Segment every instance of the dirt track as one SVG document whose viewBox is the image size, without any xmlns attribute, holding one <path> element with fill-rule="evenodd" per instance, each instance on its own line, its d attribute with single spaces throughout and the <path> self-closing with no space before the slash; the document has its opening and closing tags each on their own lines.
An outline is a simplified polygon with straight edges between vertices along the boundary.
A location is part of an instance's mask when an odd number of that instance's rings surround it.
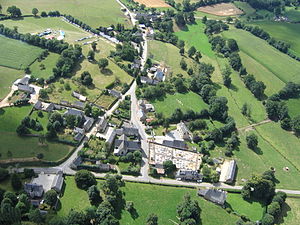
<svg viewBox="0 0 300 225">
<path fill-rule="evenodd" d="M 147 7 L 172 7 L 163 1 L 165 0 L 133 0 L 141 4 L 143 4 Z"/>
</svg>

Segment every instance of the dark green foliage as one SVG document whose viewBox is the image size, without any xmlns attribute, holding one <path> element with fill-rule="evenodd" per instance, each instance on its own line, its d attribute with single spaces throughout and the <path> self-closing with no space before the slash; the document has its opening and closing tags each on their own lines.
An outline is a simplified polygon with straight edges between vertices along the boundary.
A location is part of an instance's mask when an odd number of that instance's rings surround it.
<svg viewBox="0 0 300 225">
<path fill-rule="evenodd" d="M 251 150 L 255 150 L 257 147 L 258 143 L 258 139 L 256 135 L 255 134 L 251 134 L 246 136 L 246 140 L 248 148 L 253 149 Z"/>
<path fill-rule="evenodd" d="M 89 187 L 87 191 L 89 198 L 90 201 L 92 205 L 96 205 L 100 203 L 102 200 L 101 195 L 100 197 L 100 192 L 97 187 L 96 185 L 93 185 Z"/>
<path fill-rule="evenodd" d="M 274 217 L 271 215 L 267 213 L 263 216 L 263 217 L 261 221 L 262 223 L 262 225 L 273 225 L 274 223 Z"/>
<path fill-rule="evenodd" d="M 195 221 L 195 224 L 200 220 L 200 216 L 201 210 L 199 206 L 197 201 L 191 199 L 190 194 L 189 196 L 188 194 L 184 196 L 184 200 L 177 206 L 177 212 L 181 222 L 185 223 L 186 222 L 193 220 Z"/>
<path fill-rule="evenodd" d="M 45 203 L 51 206 L 55 206 L 55 205 L 57 201 L 57 194 L 55 190 L 50 190 L 46 192 L 44 197 Z"/>
<path fill-rule="evenodd" d="M 70 211 L 67 217 L 66 218 L 66 224 L 69 225 L 84 225 L 89 224 L 89 220 L 88 222 L 86 215 L 82 212 L 78 212 L 74 210 L 70 210 Z"/>
<path fill-rule="evenodd" d="M 13 208 L 17 203 L 18 201 L 16 194 L 12 192 L 8 191 L 7 190 L 4 194 L 3 198 L 5 199 L 7 198 L 8 200 L 9 198 L 12 203 Z"/>
<path fill-rule="evenodd" d="M 152 213 L 150 214 L 149 214 L 146 221 L 146 225 L 158 225 L 158 218 L 156 214 Z"/>
<path fill-rule="evenodd" d="M 0 167 L 0 181 L 1 181 L 5 180 L 8 176 L 9 175 L 8 170 L 5 169 Z"/>
<path fill-rule="evenodd" d="M 78 188 L 83 189 L 87 189 L 91 186 L 96 184 L 96 179 L 94 175 L 90 172 L 86 170 L 81 170 L 77 172 L 76 171 L 75 177 L 75 181 Z"/>
<path fill-rule="evenodd" d="M 20 190 L 22 186 L 22 182 L 18 174 L 17 173 L 13 173 L 11 176 L 11 184 L 14 190 Z"/>
<path fill-rule="evenodd" d="M 227 103 L 228 101 L 226 97 L 215 97 L 211 99 L 209 107 L 209 113 L 212 118 L 218 120 L 223 121 L 227 118 L 228 114 L 228 108 Z"/>
<path fill-rule="evenodd" d="M 171 174 L 176 171 L 176 165 L 174 164 L 173 163 L 171 160 L 167 160 L 163 162 L 163 167 L 165 171 L 166 174 Z"/>
<path fill-rule="evenodd" d="M 93 82 L 93 80 L 90 73 L 88 71 L 84 71 L 81 75 L 80 77 L 80 81 L 83 85 L 90 86 Z"/>
</svg>

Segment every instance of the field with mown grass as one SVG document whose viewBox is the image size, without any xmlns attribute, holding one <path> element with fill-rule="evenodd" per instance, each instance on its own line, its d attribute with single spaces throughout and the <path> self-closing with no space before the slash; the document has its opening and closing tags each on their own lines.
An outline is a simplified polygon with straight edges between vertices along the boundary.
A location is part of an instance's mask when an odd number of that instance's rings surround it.
<svg viewBox="0 0 300 225">
<path fill-rule="evenodd" d="M 300 78 L 297 71 L 300 71 L 300 62 L 295 60 L 271 46 L 265 41 L 257 37 L 246 31 L 232 28 L 228 31 L 223 32 L 223 36 L 227 38 L 232 38 L 236 40 L 239 46 L 240 50 L 257 61 L 258 62 L 265 67 L 280 79 L 284 82 L 292 81 L 295 82 L 300 82 Z"/>
<path fill-rule="evenodd" d="M 247 2 L 238 1 L 234 1 L 234 5 L 240 9 L 245 13 L 245 16 L 251 15 L 251 14 L 255 13 L 256 10 L 250 6 Z"/>
<path fill-rule="evenodd" d="M 55 161 L 60 159 L 64 157 L 70 151 L 72 147 L 70 146 L 58 143 L 46 141 L 46 145 L 39 143 L 39 139 L 34 137 L 21 137 L 16 134 L 16 129 L 20 124 L 23 118 L 28 115 L 31 110 L 32 106 L 24 106 L 22 107 L 14 107 L 4 108 L 0 109 L 0 153 L 1 155 L 0 160 L 3 160 L 13 158 L 23 158 L 36 157 L 37 154 L 42 153 L 44 156 L 43 160 Z"/>
<path fill-rule="evenodd" d="M 300 99 L 288 99 L 290 100 L 286 101 L 286 103 L 288 107 L 289 114 L 292 118 L 293 117 L 300 115 Z"/>
<path fill-rule="evenodd" d="M 5 20 L 1 21 L 2 24 L 12 29 L 16 26 L 18 30 L 19 33 L 24 33 L 22 34 L 29 33 L 36 34 L 44 31 L 49 28 L 53 31 L 57 33 L 58 33 L 59 30 L 63 30 L 65 32 L 65 36 L 64 41 L 71 43 L 73 43 L 78 39 L 84 37 L 90 36 L 91 34 L 62 20 L 62 18 L 56 17 L 45 17 L 47 18 L 39 17 L 23 17 L 25 18 L 10 20 Z M 56 37 L 60 36 L 58 34 L 54 36 Z"/>
<path fill-rule="evenodd" d="M 300 10 L 298 6 L 297 10 L 295 7 L 285 7 L 285 14 L 288 18 L 290 21 L 295 22 L 299 22 L 300 20 Z"/>
<path fill-rule="evenodd" d="M 40 55 L 43 50 L 40 48 L 27 44 L 24 42 L 18 40 L 12 39 L 2 36 L 0 36 L 0 47 L 1 51 L 0 58 L 0 66 L 3 66 L 16 69 L 24 69 L 29 65 L 34 62 L 35 59 Z"/>
<path fill-rule="evenodd" d="M 55 68 L 59 57 L 59 54 L 53 53 L 49 53 L 49 55 L 43 60 L 39 62 L 37 59 L 30 67 L 31 75 L 35 77 L 36 78 L 42 78 L 46 79 L 53 75 L 53 68 Z M 44 68 L 43 66 L 44 64 Z"/>
<path fill-rule="evenodd" d="M 4 67 L 0 66 L 0 100 L 6 97 L 6 95 L 10 92 L 11 88 L 12 85 L 14 81 L 22 77 L 23 77 L 24 73 L 23 71 L 13 69 L 6 67 Z"/>
<path fill-rule="evenodd" d="M 300 220 L 300 199 L 298 198 L 287 198 L 285 203 L 284 203 L 282 212 L 280 216 L 280 218 L 277 224 L 284 225 L 298 225 Z"/>
<path fill-rule="evenodd" d="M 63 3 L 59 0 L 54 0 L 50 1 L 44 0 L 2 0 L 1 3 L 3 12 L 6 12 L 7 7 L 14 5 L 20 8 L 24 15 L 32 15 L 32 8 L 35 7 L 39 10 L 40 14 L 43 11 L 49 12 L 58 10 L 61 14 L 69 14 L 94 28 L 98 28 L 100 26 L 108 26 L 119 23 L 124 24 L 127 26 L 130 26 L 129 19 L 125 17 L 124 13 L 120 10 L 121 6 L 115 1 L 99 0 L 87 0 L 83 1 L 77 0 L 71 0 L 63 2 Z"/>
<path fill-rule="evenodd" d="M 202 109 L 206 109 L 209 107 L 208 106 L 202 99 L 199 95 L 193 92 L 189 92 L 184 94 L 178 93 L 172 94 L 174 95 L 167 94 L 165 98 L 161 100 L 157 100 L 150 102 L 154 105 L 156 113 L 161 113 L 165 116 L 167 117 L 171 116 L 174 111 L 178 108 L 180 108 L 184 113 L 188 110 L 192 110 L 196 112 L 200 112 Z"/>
</svg>

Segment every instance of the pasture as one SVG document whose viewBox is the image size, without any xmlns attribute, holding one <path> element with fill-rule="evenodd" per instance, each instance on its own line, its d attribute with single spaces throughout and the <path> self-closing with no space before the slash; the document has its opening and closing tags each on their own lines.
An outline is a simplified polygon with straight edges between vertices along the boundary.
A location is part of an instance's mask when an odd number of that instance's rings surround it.
<svg viewBox="0 0 300 225">
<path fill-rule="evenodd" d="M 84 37 L 90 36 L 90 33 L 86 32 L 81 29 L 70 24 L 62 20 L 62 18 L 50 17 L 45 18 L 41 17 L 26 17 L 16 20 L 4 20 L 0 22 L 7 27 L 8 27 L 12 29 L 16 26 L 18 28 L 18 32 L 23 33 L 28 33 L 35 34 L 40 33 L 44 31 L 49 28 L 55 32 L 59 32 L 57 31 L 62 30 L 65 32 L 65 36 L 64 41 L 71 43 L 73 43 L 78 39 Z M 57 34 L 56 37 L 58 36 Z"/>
<path fill-rule="evenodd" d="M 257 37 L 246 31 L 242 30 L 235 29 L 231 29 L 228 31 L 223 32 L 224 37 L 228 38 L 232 38 L 236 40 L 239 46 L 240 50 L 257 61 L 259 63 L 278 77 L 281 81 L 285 83 L 289 81 L 300 82 L 300 78 L 297 71 L 300 71 L 300 62 L 295 60 L 271 46 L 265 41 Z"/>
<path fill-rule="evenodd" d="M 230 3 L 222 3 L 218 4 L 208 6 L 200 7 L 197 10 L 201 12 L 202 12 L 219 16 L 234 16 L 243 14 L 243 11 L 236 7 L 234 4 Z"/>
<path fill-rule="evenodd" d="M 285 17 L 286 15 L 288 19 L 293 22 L 300 22 L 300 11 L 299 6 L 296 10 L 295 7 L 285 7 Z"/>
<path fill-rule="evenodd" d="M 108 26 L 119 23 L 124 24 L 127 26 L 131 26 L 128 18 L 125 17 L 124 13 L 120 10 L 121 6 L 115 1 L 99 0 L 87 0 L 83 1 L 79 0 L 69 0 L 62 3 L 60 0 L 54 0 L 50 1 L 46 0 L 2 0 L 1 4 L 3 8 L 2 11 L 6 12 L 7 7 L 14 5 L 20 8 L 24 15 L 32 15 L 32 8 L 35 7 L 40 11 L 38 12 L 46 11 L 46 12 L 58 10 L 62 14 L 69 14 L 94 28 L 101 26 Z"/>
<path fill-rule="evenodd" d="M 37 59 L 30 67 L 31 75 L 37 78 L 42 78 L 46 79 L 50 77 L 53 73 L 52 71 L 54 67 L 55 68 L 59 55 L 55 53 L 50 53 L 45 59 L 39 62 Z M 43 66 L 44 64 L 44 68 Z"/>
<path fill-rule="evenodd" d="M 278 224 L 287 225 L 297 225 L 299 224 L 300 216 L 300 199 L 298 198 L 287 198 L 285 203 L 283 206 L 283 210 L 279 219 Z"/>
<path fill-rule="evenodd" d="M 24 75 L 23 71 L 21 71 L 5 67 L 0 66 L 0 101 L 10 92 L 11 88 L 12 85 L 14 81 L 20 78 Z"/>
<path fill-rule="evenodd" d="M 156 112 L 161 113 L 166 117 L 167 117 L 171 116 L 174 111 L 178 108 L 180 108 L 184 113 L 188 110 L 192 110 L 196 112 L 200 112 L 203 109 L 208 108 L 208 106 L 202 99 L 199 95 L 193 92 L 189 92 L 184 94 L 179 93 L 175 93 L 174 95 L 167 94 L 166 97 L 161 100 L 156 100 L 151 102 L 154 106 Z"/>
<path fill-rule="evenodd" d="M 21 121 L 25 116 L 29 115 L 32 106 L 25 106 L 21 107 L 16 107 L 4 108 L 0 109 L 0 153 L 1 155 L 0 160 L 15 158 L 27 158 L 36 157 L 37 154 L 41 153 L 44 155 L 43 160 L 55 161 L 64 157 L 71 149 L 71 147 L 63 144 L 51 142 L 46 141 L 46 144 L 40 144 L 38 138 L 30 137 L 21 137 L 17 135 L 16 130 L 17 126 L 21 123 Z"/>
<path fill-rule="evenodd" d="M 246 16 L 250 15 L 256 12 L 256 10 L 250 6 L 247 2 L 238 1 L 234 1 L 234 5 L 242 11 L 243 11 Z"/>
<path fill-rule="evenodd" d="M 288 107 L 289 114 L 292 118 L 296 116 L 300 115 L 300 110 L 299 112 L 300 106 L 300 99 L 288 99 L 290 100 L 286 101 L 286 103 Z"/>
<path fill-rule="evenodd" d="M 160 8 L 162 7 L 166 8 L 171 7 L 171 6 L 167 4 L 164 0 L 135 0 L 133 1 L 140 3 L 138 4 L 143 4 L 147 7 L 156 8 Z"/>
<path fill-rule="evenodd" d="M 25 68 L 32 63 L 33 63 L 36 58 L 40 55 L 43 50 L 42 49 L 25 43 L 14 39 L 7 38 L 3 36 L 0 36 L 0 47 L 1 51 L 0 58 L 0 66 L 3 66 L 15 69 L 23 69 Z"/>
</svg>

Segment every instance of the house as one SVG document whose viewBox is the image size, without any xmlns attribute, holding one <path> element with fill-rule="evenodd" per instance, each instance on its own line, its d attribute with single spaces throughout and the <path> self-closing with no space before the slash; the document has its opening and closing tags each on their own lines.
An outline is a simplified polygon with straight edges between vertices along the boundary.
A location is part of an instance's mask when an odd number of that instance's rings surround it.
<svg viewBox="0 0 300 225">
<path fill-rule="evenodd" d="M 80 142 L 82 141 L 85 136 L 85 135 L 81 133 L 77 133 L 76 135 L 75 133 L 74 139 L 75 141 Z"/>
<path fill-rule="evenodd" d="M 108 121 L 103 117 L 101 117 L 97 125 L 97 128 L 98 132 L 104 133 L 107 127 L 108 123 Z"/>
<path fill-rule="evenodd" d="M 107 172 L 111 170 L 112 168 L 110 164 L 105 164 L 100 162 L 102 161 L 96 161 L 96 164 L 99 169 L 100 170 L 104 172 Z"/>
<path fill-rule="evenodd" d="M 85 103 L 84 103 L 80 101 L 77 101 L 73 102 L 72 106 L 78 109 L 79 109 L 83 110 L 85 106 Z"/>
<path fill-rule="evenodd" d="M 63 174 L 61 170 L 60 172 L 58 172 L 54 178 L 51 186 L 51 189 L 55 190 L 58 193 L 60 193 L 62 189 L 64 179 L 63 178 Z"/>
<path fill-rule="evenodd" d="M 74 109 L 68 109 L 64 114 L 64 115 L 68 115 L 79 116 L 82 118 L 84 114 L 82 111 Z"/>
<path fill-rule="evenodd" d="M 124 134 L 127 136 L 131 136 L 138 137 L 140 136 L 139 133 L 138 129 L 134 127 L 130 126 L 125 126 L 119 129 L 116 129 L 116 134 L 120 136 Z"/>
<path fill-rule="evenodd" d="M 85 102 L 87 99 L 86 97 L 74 91 L 72 92 L 72 96 L 80 100 L 81 101 Z"/>
<path fill-rule="evenodd" d="M 90 129 L 92 126 L 94 122 L 94 119 L 90 117 L 85 116 L 84 119 L 85 117 L 85 121 L 83 125 L 83 129 L 86 131 L 90 130 Z"/>
<path fill-rule="evenodd" d="M 137 114 L 140 120 L 140 121 L 145 122 L 147 118 L 146 114 L 145 114 L 144 110 L 140 109 L 139 109 Z"/>
<path fill-rule="evenodd" d="M 55 108 L 55 104 L 51 103 L 49 104 L 45 107 L 45 111 L 48 112 L 52 112 Z"/>
<path fill-rule="evenodd" d="M 123 156 L 127 154 L 128 152 L 132 151 L 141 150 L 141 146 L 140 142 L 136 141 L 128 141 L 128 139 L 126 135 L 124 133 L 119 139 L 115 141 L 114 154 L 114 155 Z"/>
<path fill-rule="evenodd" d="M 160 82 L 164 80 L 164 72 L 160 69 L 158 69 L 154 74 L 154 79 L 155 79 Z"/>
<path fill-rule="evenodd" d="M 155 109 L 153 105 L 151 104 L 145 104 L 145 108 L 146 112 L 155 112 Z"/>
<path fill-rule="evenodd" d="M 199 171 L 191 170 L 185 170 L 182 169 L 178 170 L 175 177 L 176 177 L 176 179 L 189 181 L 193 181 L 202 182 L 203 176 L 199 173 L 197 172 Z"/>
<path fill-rule="evenodd" d="M 142 84 L 156 85 L 158 82 L 158 81 L 145 76 L 141 76 L 140 80 L 141 78 L 141 81 Z"/>
<path fill-rule="evenodd" d="M 180 136 L 183 140 L 191 140 L 192 138 L 191 139 L 192 134 L 191 133 L 187 127 L 184 122 L 181 121 L 181 122 L 177 124 L 177 130 Z"/>
<path fill-rule="evenodd" d="M 110 134 L 106 141 L 106 144 L 107 142 L 110 147 L 113 143 L 115 139 L 116 134 L 116 130 L 113 130 Z"/>
<path fill-rule="evenodd" d="M 224 182 L 229 184 L 233 183 L 235 178 L 236 170 L 237 165 L 235 160 L 231 160 L 229 161 L 225 161 L 221 167 L 220 182 Z"/>
<path fill-rule="evenodd" d="M 203 197 L 207 200 L 217 204 L 223 206 L 225 203 L 227 195 L 225 191 L 216 189 L 199 189 L 198 191 L 198 195 Z"/>
<path fill-rule="evenodd" d="M 43 185 L 39 184 L 31 183 L 25 183 L 24 186 L 24 190 L 30 197 L 31 198 L 40 198 L 42 197 L 44 192 Z"/>
<path fill-rule="evenodd" d="M 119 92 L 115 90 L 108 90 L 108 93 L 113 96 L 117 98 L 121 98 L 122 96 L 123 95 Z"/>
<path fill-rule="evenodd" d="M 17 86 L 19 91 L 21 91 L 32 94 L 33 92 L 34 94 L 34 88 L 29 86 L 29 85 L 18 84 L 18 86 Z"/>
<path fill-rule="evenodd" d="M 77 169 L 79 165 L 81 165 L 83 161 L 82 157 L 81 156 L 77 156 L 72 162 L 70 165 L 71 168 L 73 169 Z"/>
<path fill-rule="evenodd" d="M 29 85 L 29 83 L 31 76 L 29 75 L 25 75 L 24 77 L 15 81 L 14 84 L 15 85 L 17 86 L 21 84 L 22 85 Z"/>
<path fill-rule="evenodd" d="M 132 64 L 131 63 L 131 68 L 136 69 L 140 68 L 141 64 L 141 61 L 137 59 L 136 58 Z"/>
<path fill-rule="evenodd" d="M 68 101 L 62 100 L 61 99 L 60 104 L 66 106 L 70 106 L 70 103 Z"/>
<path fill-rule="evenodd" d="M 38 101 L 34 104 L 34 108 L 37 110 L 42 110 L 42 102 L 41 101 Z"/>
<path fill-rule="evenodd" d="M 188 149 L 188 148 L 187 144 L 183 141 L 179 140 L 163 140 L 163 143 L 162 144 L 171 148 L 184 149 L 184 150 Z"/>
</svg>

